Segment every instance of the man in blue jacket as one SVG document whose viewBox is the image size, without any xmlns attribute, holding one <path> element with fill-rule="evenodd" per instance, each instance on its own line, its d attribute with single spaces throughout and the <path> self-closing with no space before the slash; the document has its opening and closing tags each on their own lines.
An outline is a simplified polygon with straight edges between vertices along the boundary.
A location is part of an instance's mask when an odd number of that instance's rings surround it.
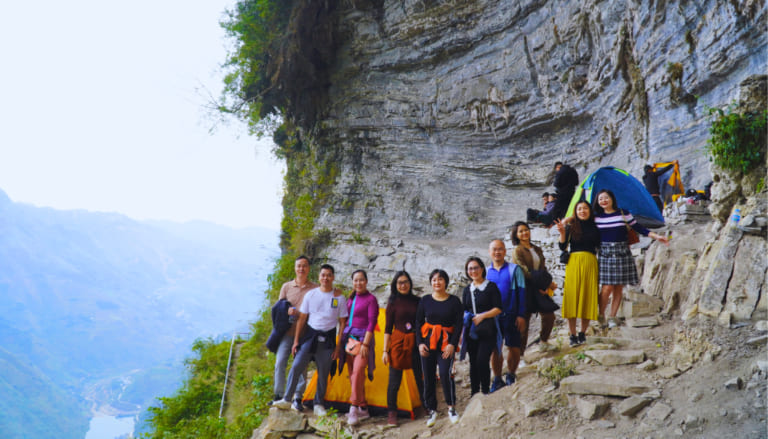
<svg viewBox="0 0 768 439">
<path fill-rule="evenodd" d="M 503 344 L 507 346 L 507 363 L 508 371 L 502 380 L 503 355 L 501 351 L 504 347 L 498 346 L 491 356 L 491 365 L 494 377 L 491 388 L 491 392 L 507 385 L 513 384 L 516 380 L 516 373 L 521 357 L 521 333 L 525 328 L 525 279 L 522 270 L 518 269 L 517 265 L 506 262 L 506 246 L 502 240 L 496 239 L 489 244 L 489 252 L 492 263 L 487 268 L 487 279 L 495 283 L 501 292 L 503 309 L 502 314 L 498 316 L 499 324 L 503 337 Z"/>
</svg>

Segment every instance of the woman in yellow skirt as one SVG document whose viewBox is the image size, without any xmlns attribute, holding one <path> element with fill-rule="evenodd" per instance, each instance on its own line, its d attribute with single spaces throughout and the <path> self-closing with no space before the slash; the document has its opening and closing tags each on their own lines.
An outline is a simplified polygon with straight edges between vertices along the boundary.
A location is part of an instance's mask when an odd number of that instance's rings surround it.
<svg viewBox="0 0 768 439">
<path fill-rule="evenodd" d="M 570 336 L 570 345 L 575 346 L 587 342 L 585 333 L 590 321 L 598 318 L 598 293 L 599 281 L 598 264 L 596 253 L 600 246 L 600 235 L 594 220 L 594 216 L 590 204 L 581 200 L 575 207 L 575 215 L 564 220 L 555 222 L 560 233 L 559 246 L 562 251 L 570 248 L 570 256 L 567 263 L 563 291 L 563 304 L 560 315 L 568 321 Z M 581 330 L 576 334 L 576 318 L 581 318 Z"/>
</svg>

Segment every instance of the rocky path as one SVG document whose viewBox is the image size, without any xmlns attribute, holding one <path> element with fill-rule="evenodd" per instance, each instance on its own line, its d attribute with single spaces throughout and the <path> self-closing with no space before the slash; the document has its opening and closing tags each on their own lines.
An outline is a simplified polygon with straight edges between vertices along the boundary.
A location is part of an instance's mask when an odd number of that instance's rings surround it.
<svg viewBox="0 0 768 439">
<path fill-rule="evenodd" d="M 439 404 L 440 417 L 435 427 L 427 428 L 424 419 L 404 420 L 395 428 L 386 428 L 386 418 L 373 418 L 356 428 L 343 430 L 352 438 L 463 438 L 480 436 L 484 438 L 629 438 L 714 437 L 765 438 L 768 361 L 766 354 L 766 321 L 738 327 L 681 327 L 670 320 L 659 320 L 656 326 L 634 327 L 630 325 L 649 322 L 636 319 L 614 329 L 589 328 L 587 344 L 576 347 L 569 347 L 564 322 L 559 321 L 554 339 L 548 345 L 534 344 L 525 354 L 526 366 L 520 369 L 518 382 L 488 395 L 469 397 L 468 362 L 457 362 L 458 409 L 462 419 L 456 426 L 449 423 L 443 404 Z M 303 438 L 326 437 L 313 418 L 299 436 Z M 572 369 L 575 375 L 563 378 L 556 387 L 551 378 L 554 373 Z M 278 415 L 301 417 L 305 415 L 285 411 Z M 257 430 L 253 437 L 265 437 L 264 432 Z M 312 433 L 312 424 L 321 430 Z M 707 338 L 700 335 L 712 332 Z"/>
</svg>

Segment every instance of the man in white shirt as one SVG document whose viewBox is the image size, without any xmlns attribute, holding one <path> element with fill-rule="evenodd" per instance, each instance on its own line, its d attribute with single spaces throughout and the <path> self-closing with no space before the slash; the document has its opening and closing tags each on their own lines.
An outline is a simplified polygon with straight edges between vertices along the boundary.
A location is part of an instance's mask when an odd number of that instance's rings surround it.
<svg viewBox="0 0 768 439">
<path fill-rule="evenodd" d="M 316 393 L 314 399 L 314 413 L 319 416 L 325 415 L 324 399 L 327 387 L 329 373 L 332 362 L 339 357 L 341 346 L 337 344 L 337 325 L 345 326 L 348 315 L 345 297 L 332 286 L 335 278 L 335 270 L 331 265 L 325 264 L 320 267 L 319 281 L 321 286 L 310 291 L 305 295 L 299 311 L 299 318 L 297 324 L 292 351 L 295 355 L 293 364 L 288 375 L 288 382 L 285 395 L 291 395 L 295 390 L 300 376 L 304 374 L 310 361 L 314 359 L 317 369 L 317 380 Z M 274 403 L 275 407 L 286 409 L 292 406 L 290 400 L 284 399 Z M 293 406 L 294 409 L 300 410 L 300 407 Z"/>
</svg>

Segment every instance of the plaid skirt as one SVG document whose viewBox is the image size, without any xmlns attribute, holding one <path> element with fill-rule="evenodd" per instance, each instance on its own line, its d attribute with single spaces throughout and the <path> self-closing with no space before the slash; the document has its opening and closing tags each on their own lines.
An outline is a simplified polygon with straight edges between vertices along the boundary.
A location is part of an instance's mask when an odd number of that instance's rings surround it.
<svg viewBox="0 0 768 439">
<path fill-rule="evenodd" d="M 600 247 L 598 259 L 599 269 L 599 282 L 603 285 L 635 285 L 639 284 L 639 280 L 635 262 L 630 250 L 627 242 L 602 242 Z"/>
</svg>

